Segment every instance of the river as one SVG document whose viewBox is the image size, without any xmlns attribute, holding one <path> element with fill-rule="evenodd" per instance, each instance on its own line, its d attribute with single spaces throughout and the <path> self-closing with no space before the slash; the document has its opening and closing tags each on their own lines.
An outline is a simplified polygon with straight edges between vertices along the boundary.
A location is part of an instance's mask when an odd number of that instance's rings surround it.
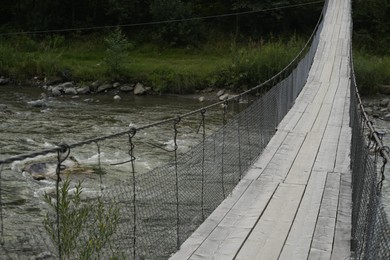
<svg viewBox="0 0 390 260">
<path fill-rule="evenodd" d="M 7 106 L 7 112 L 0 112 L 0 159 L 52 148 L 61 143 L 71 144 L 88 139 L 124 131 L 132 127 L 140 127 L 189 112 L 211 103 L 211 100 L 200 103 L 197 99 L 189 97 L 147 96 L 138 96 L 121 94 L 121 100 L 116 102 L 113 98 L 114 94 L 108 93 L 97 95 L 84 95 L 76 98 L 68 96 L 45 99 L 46 107 L 40 108 L 33 107 L 28 103 L 42 98 L 40 88 L 13 86 L 0 86 L 0 103 Z M 43 199 L 43 195 L 54 191 L 56 181 L 52 178 L 38 181 L 33 179 L 31 175 L 23 171 L 24 167 L 29 164 L 31 159 L 4 166 L 2 170 L 2 199 L 3 207 L 2 216 L 4 224 L 4 241 L 12 248 L 19 248 L 15 251 L 7 251 L 10 259 L 41 254 L 48 254 L 45 244 L 39 241 L 46 239 L 42 227 L 32 229 L 46 214 L 47 209 Z M 97 175 L 79 176 L 72 177 L 75 182 L 87 178 L 83 185 L 83 195 L 87 197 L 96 197 L 102 187 L 120 185 L 131 176 L 130 163 L 120 164 L 129 161 L 129 143 L 127 135 L 72 149 L 71 154 L 80 164 L 98 166 L 99 160 L 106 173 L 102 182 Z M 173 150 L 175 133 L 173 123 L 170 123 L 150 128 L 137 132 L 133 139 L 134 144 L 135 170 L 137 175 L 141 175 L 155 168 L 173 160 Z M 202 131 L 199 131 L 202 121 L 201 113 L 180 120 L 177 129 L 178 154 L 184 154 L 193 146 L 200 143 L 202 139 Z M 209 135 L 222 126 L 224 109 L 219 106 L 206 111 L 205 118 L 206 135 Z M 226 110 L 228 117 L 234 115 L 242 105 L 236 104 Z M 48 157 L 38 157 L 35 161 L 55 161 L 55 155 Z"/>
</svg>

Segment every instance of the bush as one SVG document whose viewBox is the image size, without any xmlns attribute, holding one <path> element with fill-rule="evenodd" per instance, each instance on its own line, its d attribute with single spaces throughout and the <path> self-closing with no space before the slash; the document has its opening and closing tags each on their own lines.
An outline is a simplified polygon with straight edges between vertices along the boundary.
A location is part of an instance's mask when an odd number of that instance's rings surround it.
<svg viewBox="0 0 390 260">
<path fill-rule="evenodd" d="M 380 85 L 390 85 L 390 57 L 388 56 L 380 57 L 361 52 L 362 51 L 354 51 L 354 64 L 357 83 L 362 94 L 375 94 L 377 91 Z"/>
<path fill-rule="evenodd" d="M 110 239 L 116 231 L 119 220 L 119 209 L 116 203 L 112 203 L 107 207 L 100 198 L 95 201 L 81 202 L 82 187 L 80 182 L 75 188 L 75 193 L 70 195 L 69 191 L 70 187 L 70 180 L 66 179 L 59 191 L 59 202 L 56 201 L 46 193 L 44 198 L 46 203 L 50 206 L 51 210 L 47 215 L 44 221 L 44 226 L 52 241 L 57 247 L 61 244 L 61 256 L 65 259 L 98 259 L 103 248 L 110 244 Z M 58 238 L 58 231 L 56 211 L 58 205 L 59 211 L 59 231 L 60 241 Z"/>
<path fill-rule="evenodd" d="M 125 73 L 125 68 L 124 64 L 127 58 L 127 51 L 130 45 L 128 41 L 126 36 L 122 33 L 121 29 L 118 27 L 104 39 L 106 46 L 106 51 L 104 61 L 107 67 L 109 75 L 115 78 L 122 77 Z"/>
<path fill-rule="evenodd" d="M 253 87 L 267 80 L 283 69 L 297 54 L 303 44 L 303 42 L 299 40 L 294 40 L 285 45 L 280 41 L 264 44 L 262 42 L 258 43 L 250 43 L 246 48 L 240 48 L 233 44 L 231 48 L 231 52 L 232 62 L 229 68 L 220 73 L 219 77 L 220 79 L 217 84 L 221 85 L 223 80 L 225 80 L 224 84 L 233 88 L 237 91 L 243 90 L 248 87 Z"/>
<path fill-rule="evenodd" d="M 161 93 L 165 93 L 170 92 L 168 93 L 184 94 L 193 93 L 197 86 L 198 88 L 202 80 L 198 78 L 194 75 L 187 75 L 175 72 L 174 70 L 168 69 L 159 69 L 152 72 L 149 78 L 152 87 L 154 91 Z"/>
</svg>

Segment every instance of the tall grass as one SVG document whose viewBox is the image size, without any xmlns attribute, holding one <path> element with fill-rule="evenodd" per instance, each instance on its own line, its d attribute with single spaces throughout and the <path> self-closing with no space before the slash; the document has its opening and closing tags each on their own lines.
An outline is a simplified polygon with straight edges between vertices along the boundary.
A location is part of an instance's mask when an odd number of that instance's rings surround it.
<svg viewBox="0 0 390 260">
<path fill-rule="evenodd" d="M 353 54 L 354 56 L 354 64 L 356 76 L 357 83 L 360 90 L 363 94 L 375 94 L 378 90 L 379 85 L 390 85 L 390 56 L 378 56 L 365 52 L 361 50 L 355 50 Z"/>
</svg>

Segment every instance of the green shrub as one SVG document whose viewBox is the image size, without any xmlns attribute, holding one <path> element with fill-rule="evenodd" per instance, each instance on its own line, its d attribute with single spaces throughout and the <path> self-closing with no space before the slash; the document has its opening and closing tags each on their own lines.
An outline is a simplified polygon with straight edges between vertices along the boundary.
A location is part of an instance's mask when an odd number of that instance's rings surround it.
<svg viewBox="0 0 390 260">
<path fill-rule="evenodd" d="M 220 86 L 224 80 L 224 84 L 233 88 L 238 91 L 249 87 L 253 87 L 267 80 L 284 68 L 297 54 L 303 45 L 303 42 L 299 40 L 295 40 L 285 44 L 280 41 L 272 42 L 265 44 L 261 42 L 259 43 L 250 43 L 247 47 L 241 48 L 233 44 L 231 48 L 231 53 L 232 61 L 229 68 L 221 72 L 217 81 Z"/>
<path fill-rule="evenodd" d="M 154 91 L 161 93 L 167 93 L 186 94 L 193 93 L 198 86 L 201 85 L 202 80 L 198 77 L 194 75 L 188 74 L 184 74 L 178 73 L 173 70 L 169 69 L 157 69 L 150 74 L 149 79 L 151 85 Z"/>
<path fill-rule="evenodd" d="M 47 215 L 44 221 L 44 226 L 52 241 L 58 248 L 60 244 L 60 252 L 63 259 L 99 259 L 102 249 L 109 245 L 111 236 L 116 232 L 119 220 L 119 209 L 116 203 L 112 203 L 108 207 L 100 198 L 95 201 L 81 202 L 82 187 L 80 182 L 76 185 L 74 194 L 69 194 L 70 186 L 70 180 L 66 179 L 59 191 L 59 203 L 47 194 L 44 197 L 45 201 L 52 210 Z M 59 226 L 57 226 L 57 218 L 56 213 L 57 205 L 59 210 Z M 60 238 L 58 240 L 58 231 Z"/>
<path fill-rule="evenodd" d="M 122 33 L 121 29 L 118 27 L 104 39 L 106 46 L 106 51 L 104 61 L 106 65 L 108 70 L 108 74 L 115 78 L 122 77 L 125 73 L 125 68 L 124 64 L 127 59 L 127 51 L 130 45 L 128 41 L 126 36 Z"/>
<path fill-rule="evenodd" d="M 386 56 L 380 57 L 368 54 L 361 51 L 354 51 L 354 65 L 357 83 L 360 90 L 362 94 L 375 94 L 377 91 L 380 85 L 390 85 L 390 57 Z"/>
</svg>

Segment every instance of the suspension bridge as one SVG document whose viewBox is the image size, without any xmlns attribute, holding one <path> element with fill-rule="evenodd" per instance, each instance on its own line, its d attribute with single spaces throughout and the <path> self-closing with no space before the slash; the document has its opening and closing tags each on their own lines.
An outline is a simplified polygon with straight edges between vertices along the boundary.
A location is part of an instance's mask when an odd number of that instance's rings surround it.
<svg viewBox="0 0 390 260">
<path fill-rule="evenodd" d="M 390 225 L 381 201 L 381 186 L 389 154 L 366 115 L 356 88 L 351 51 L 351 37 L 352 25 L 350 0 L 330 0 L 325 2 L 323 13 L 312 35 L 304 48 L 286 68 L 269 80 L 239 95 L 201 109 L 156 123 L 72 144 L 64 144 L 54 148 L 0 160 L 0 203 L 1 240 L 0 255 L 2 259 L 77 259 L 87 256 L 94 259 L 106 259 L 112 257 L 130 259 L 390 259 Z M 71 225 L 57 202 L 52 209 L 43 208 L 44 214 L 33 215 L 30 211 L 21 213 L 20 208 L 10 206 L 6 181 L 20 173 L 13 172 L 12 163 L 51 154 L 57 155 L 57 160 L 54 201 L 61 200 L 61 177 L 64 173 L 64 160 L 86 146 L 95 146 L 97 159 L 95 167 L 108 173 L 89 176 L 82 184 L 94 189 L 105 206 L 118 205 L 119 216 L 108 232 L 105 224 L 97 226 L 105 235 L 103 240 L 87 229 L 99 221 L 85 221 L 85 229 L 78 225 L 79 235 L 69 233 L 64 223 Z M 172 162 L 144 174 L 137 174 L 137 146 L 142 145 L 139 133 L 153 128 L 159 128 L 172 132 L 174 149 L 166 152 L 172 154 Z M 102 151 L 116 139 L 127 145 L 129 160 L 118 164 L 126 165 L 129 173 L 109 185 L 104 180 L 115 176 L 110 175 L 110 168 L 118 166 L 105 164 L 100 159 Z M 198 121 L 199 125 L 192 130 L 200 136 L 200 142 L 187 153 L 178 153 L 180 130 L 187 120 Z M 211 134 L 206 133 L 207 112 L 212 109 L 222 110 L 222 128 Z M 239 109 L 238 113 L 229 116 L 228 108 L 243 100 L 249 100 L 247 106 Z M 109 219 L 111 211 L 102 206 L 98 211 Z M 27 229 L 19 227 L 24 222 L 31 223 Z M 365 134 L 369 134 L 369 145 L 366 145 Z M 381 158 L 382 168 L 376 170 Z M 48 228 L 55 231 L 47 235 Z"/>
<path fill-rule="evenodd" d="M 277 127 L 277 131 L 265 150 L 233 192 L 232 196 L 225 200 L 183 245 L 180 250 L 172 259 L 349 259 L 351 243 L 352 197 L 350 163 L 351 132 L 349 111 L 350 103 L 350 87 L 351 9 L 349 1 L 329 1 L 325 14 L 317 49 L 307 81 L 294 105 Z"/>
</svg>

